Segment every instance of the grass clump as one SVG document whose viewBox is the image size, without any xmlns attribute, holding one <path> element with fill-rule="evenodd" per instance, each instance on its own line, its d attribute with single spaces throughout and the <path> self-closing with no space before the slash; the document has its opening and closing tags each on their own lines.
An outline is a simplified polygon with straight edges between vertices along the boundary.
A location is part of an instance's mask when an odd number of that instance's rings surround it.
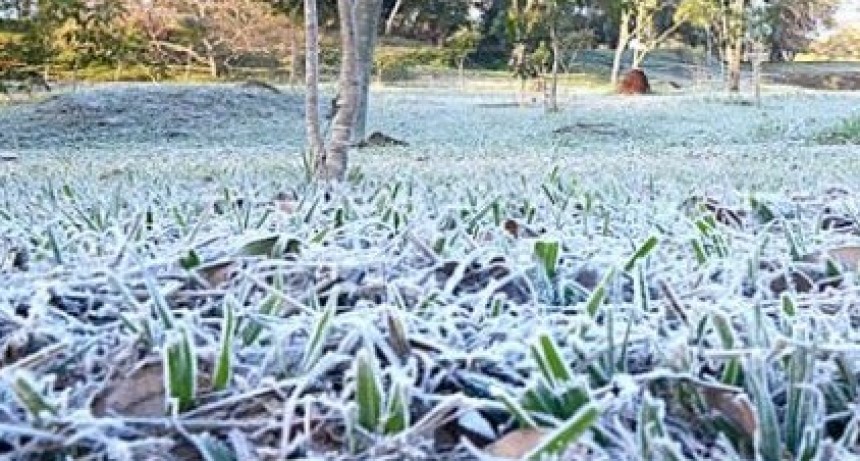
<svg viewBox="0 0 860 461">
<path fill-rule="evenodd" d="M 845 120 L 837 126 L 823 133 L 818 136 L 818 142 L 825 144 L 860 144 L 860 116 Z"/>
</svg>

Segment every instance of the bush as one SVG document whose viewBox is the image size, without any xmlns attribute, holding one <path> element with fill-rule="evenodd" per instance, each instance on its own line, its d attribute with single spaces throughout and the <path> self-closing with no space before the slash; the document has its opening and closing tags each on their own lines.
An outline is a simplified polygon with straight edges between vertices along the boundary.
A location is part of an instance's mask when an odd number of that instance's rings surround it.
<svg viewBox="0 0 860 461">
<path fill-rule="evenodd" d="M 818 138 L 819 142 L 827 144 L 860 144 L 860 117 L 856 117 L 844 121 L 837 127 L 822 134 Z"/>
<path fill-rule="evenodd" d="M 860 26 L 854 26 L 845 28 L 824 40 L 812 44 L 810 51 L 816 55 L 823 56 L 831 59 L 838 58 L 860 59 L 860 47 L 857 46 L 860 41 Z"/>
<path fill-rule="evenodd" d="M 378 49 L 374 58 L 374 66 L 378 80 L 401 80 L 410 78 L 414 69 L 418 66 L 433 69 L 446 69 L 451 68 L 455 57 L 454 51 L 449 49 L 431 48 L 424 47 L 420 48 L 387 47 Z"/>
</svg>

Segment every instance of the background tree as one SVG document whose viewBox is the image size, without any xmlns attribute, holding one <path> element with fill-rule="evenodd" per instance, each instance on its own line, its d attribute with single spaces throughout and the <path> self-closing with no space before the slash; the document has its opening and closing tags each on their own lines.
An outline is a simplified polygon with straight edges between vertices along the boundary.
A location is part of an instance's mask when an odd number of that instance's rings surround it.
<svg viewBox="0 0 860 461">
<path fill-rule="evenodd" d="M 537 53 L 533 60 L 539 75 L 544 76 L 546 89 L 545 106 L 548 111 L 558 111 L 558 79 L 564 40 L 565 36 L 580 33 L 585 26 L 585 21 L 581 19 L 580 9 L 582 4 L 575 0 L 512 0 L 508 12 L 508 25 L 509 35 L 515 43 L 523 44 L 525 52 Z"/>
<path fill-rule="evenodd" d="M 382 10 L 389 13 L 386 20 L 386 33 L 390 35 L 396 32 L 402 37 L 406 38 L 430 41 L 437 46 L 443 46 L 447 37 L 448 37 L 462 26 L 468 24 L 469 20 L 470 2 L 466 0 L 405 0 L 391 4 L 393 9 Z"/>
<path fill-rule="evenodd" d="M 382 0 L 355 0 L 356 51 L 360 76 L 358 102 L 354 131 L 352 137 L 355 143 L 365 139 L 370 98 L 370 91 L 375 51 L 379 28 L 380 16 L 382 12 Z"/>
<path fill-rule="evenodd" d="M 817 33 L 834 25 L 834 16 L 839 7 L 840 0 L 771 0 L 768 10 L 767 22 L 770 28 L 770 34 L 766 41 L 770 52 L 770 60 L 774 62 L 788 61 L 793 60 L 797 53 L 809 47 Z"/>
<path fill-rule="evenodd" d="M 446 40 L 446 44 L 453 52 L 458 69 L 458 73 L 461 87 L 465 86 L 464 66 L 467 58 L 476 51 L 480 38 L 480 33 L 472 27 L 462 27 Z"/>
<path fill-rule="evenodd" d="M 145 22 L 140 26 L 148 32 L 148 41 L 154 53 L 164 61 L 205 66 L 213 78 L 219 77 L 243 59 L 254 57 L 258 59 L 268 58 L 275 62 L 290 53 L 288 35 L 292 25 L 285 17 L 277 14 L 269 5 L 255 0 L 153 0 L 138 2 L 135 6 L 140 9 L 134 16 Z"/>
<path fill-rule="evenodd" d="M 615 53 L 611 77 L 611 83 L 617 83 L 623 57 L 627 48 L 633 48 L 631 67 L 637 69 L 643 66 L 646 56 L 665 42 L 683 26 L 697 18 L 700 13 L 699 9 L 712 0 L 680 0 L 676 2 L 661 0 L 626 0 L 616 3 L 615 7 L 620 9 L 619 32 L 619 37 Z"/>
</svg>

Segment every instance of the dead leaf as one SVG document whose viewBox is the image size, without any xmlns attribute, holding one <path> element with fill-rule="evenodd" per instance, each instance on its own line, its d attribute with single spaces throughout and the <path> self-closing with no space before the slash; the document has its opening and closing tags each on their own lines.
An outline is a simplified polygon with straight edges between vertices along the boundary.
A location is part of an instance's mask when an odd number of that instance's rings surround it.
<svg viewBox="0 0 860 461">
<path fill-rule="evenodd" d="M 212 287 L 218 287 L 229 281 L 236 272 L 237 266 L 233 261 L 223 261 L 204 266 L 197 270 L 198 274 Z"/>
<path fill-rule="evenodd" d="M 519 429 L 507 434 L 500 439 L 486 447 L 486 452 L 490 455 L 495 457 L 511 459 L 521 459 L 525 456 L 541 443 L 543 439 L 549 432 L 542 429 L 529 429 Z"/>
<path fill-rule="evenodd" d="M 163 368 L 160 362 L 147 364 L 135 370 L 127 376 L 121 377 L 112 383 L 93 400 L 92 405 L 93 414 L 98 417 L 104 417 L 112 413 L 124 416 L 137 417 L 160 417 L 165 415 L 166 403 Z"/>
<path fill-rule="evenodd" d="M 857 270 L 858 266 L 860 263 L 860 246 L 845 246 L 833 248 L 826 250 L 826 255 L 828 256 L 848 270 Z"/>
<path fill-rule="evenodd" d="M 507 219 L 503 224 L 504 230 L 508 232 L 512 237 L 517 238 L 519 235 L 519 225 L 516 220 L 511 219 Z"/>
<path fill-rule="evenodd" d="M 727 226 L 740 229 L 743 225 L 743 219 L 746 214 L 744 211 L 731 209 L 712 197 L 706 197 L 694 196 L 684 201 L 682 205 L 689 213 L 693 214 L 701 210 L 707 211 L 713 215 L 716 221 Z"/>
<path fill-rule="evenodd" d="M 702 394 L 708 406 L 717 411 L 724 417 L 751 438 L 754 436 L 758 426 L 757 417 L 753 406 L 748 397 L 744 394 L 736 394 L 729 391 L 713 388 L 702 389 Z"/>
<path fill-rule="evenodd" d="M 277 209 L 282 212 L 287 214 L 291 214 L 295 212 L 297 208 L 297 202 L 290 200 L 277 200 L 274 202 Z"/>
</svg>

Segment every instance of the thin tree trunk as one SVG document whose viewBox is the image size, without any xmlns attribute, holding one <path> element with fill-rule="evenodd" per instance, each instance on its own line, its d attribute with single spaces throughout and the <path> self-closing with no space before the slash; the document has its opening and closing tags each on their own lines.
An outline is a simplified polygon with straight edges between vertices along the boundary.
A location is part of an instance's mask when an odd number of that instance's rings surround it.
<svg viewBox="0 0 860 461">
<path fill-rule="evenodd" d="M 459 57 L 458 62 L 458 71 L 459 83 L 461 90 L 466 88 L 465 87 L 465 80 L 464 69 L 465 57 Z"/>
<path fill-rule="evenodd" d="M 553 25 L 550 29 L 551 46 L 553 56 L 552 71 L 552 77 L 550 86 L 548 111 L 553 112 L 557 112 L 559 109 L 557 98 L 558 90 L 558 81 L 560 52 L 560 48 L 555 27 Z"/>
<path fill-rule="evenodd" d="M 650 51 L 645 45 L 640 43 L 639 45 L 641 48 L 636 49 L 633 54 L 632 69 L 640 69 L 648 52 Z"/>
<path fill-rule="evenodd" d="M 743 42 L 745 27 L 745 0 L 732 0 L 729 6 L 729 11 L 724 15 L 724 23 L 726 30 L 726 42 L 727 46 L 726 54 L 728 70 L 727 75 L 727 89 L 731 92 L 740 92 L 741 69 L 741 65 L 743 53 Z M 728 15 L 728 20 L 725 19 Z"/>
<path fill-rule="evenodd" d="M 630 12 L 626 10 L 622 13 L 620 23 L 618 44 L 616 48 L 611 75 L 611 84 L 613 85 L 617 84 L 620 72 L 623 55 L 627 47 L 628 42 L 630 38 L 629 24 L 630 20 Z"/>
<path fill-rule="evenodd" d="M 728 63 L 728 77 L 727 87 L 730 92 L 740 92 L 742 49 L 740 43 L 735 43 L 731 45 L 727 54 L 729 62 Z"/>
<path fill-rule="evenodd" d="M 210 55 L 208 58 L 209 69 L 210 71 L 210 75 L 213 79 L 217 79 L 219 77 L 217 61 L 214 55 Z"/>
<path fill-rule="evenodd" d="M 354 142 L 359 142 L 365 138 L 368 114 L 370 87 L 379 19 L 382 7 L 382 0 L 355 0 L 355 20 L 357 55 L 360 78 L 359 87 L 359 98 L 355 126 L 352 138 Z"/>
<path fill-rule="evenodd" d="M 357 57 L 357 52 L 355 18 L 353 6 L 353 0 L 338 0 L 338 9 L 340 20 L 341 52 L 342 52 L 338 89 L 340 97 L 340 106 L 332 121 L 330 142 L 327 151 L 323 151 L 323 155 L 316 158 L 315 170 L 317 178 L 325 180 L 341 180 L 345 178 L 348 166 L 348 150 L 351 144 L 352 132 L 355 124 L 360 90 L 360 68 Z M 309 33 L 307 39 L 311 39 Z"/>
<path fill-rule="evenodd" d="M 291 61 L 290 70 L 290 75 L 289 79 L 291 84 L 296 83 L 298 80 L 301 73 L 301 45 L 299 39 L 299 32 L 297 28 L 293 28 L 289 36 L 290 44 Z"/>
<path fill-rule="evenodd" d="M 386 21 L 385 28 L 384 32 L 386 36 L 391 34 L 393 30 L 394 25 L 394 21 L 402 6 L 404 0 L 397 0 L 388 17 Z"/>
<path fill-rule="evenodd" d="M 305 67 L 306 91 L 305 106 L 305 122 L 308 143 L 315 168 L 318 161 L 326 158 L 325 147 L 320 124 L 319 103 L 319 53 L 318 44 L 319 36 L 316 0 L 304 0 L 305 14 L 305 46 L 305 58 L 306 62 Z"/>
</svg>

